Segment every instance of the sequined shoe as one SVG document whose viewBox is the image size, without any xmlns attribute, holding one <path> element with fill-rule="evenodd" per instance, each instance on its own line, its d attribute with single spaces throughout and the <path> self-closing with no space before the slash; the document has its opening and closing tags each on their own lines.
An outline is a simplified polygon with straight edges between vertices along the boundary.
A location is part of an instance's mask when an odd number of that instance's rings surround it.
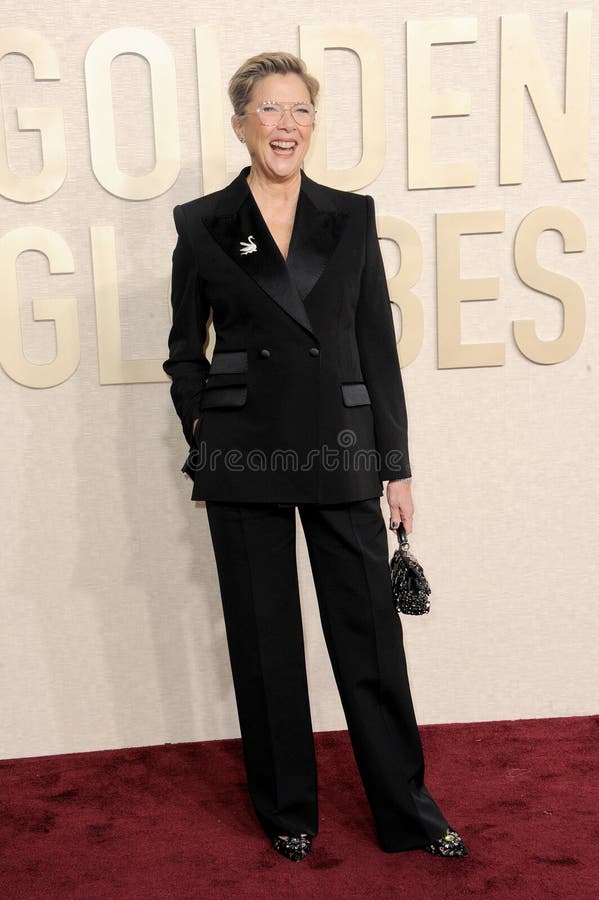
<svg viewBox="0 0 599 900">
<path fill-rule="evenodd" d="M 272 838 L 272 845 L 276 851 L 292 861 L 300 861 L 304 859 L 311 850 L 312 842 L 312 837 L 302 832 L 301 836 L 292 835 L 286 836 L 274 835 Z"/>
<path fill-rule="evenodd" d="M 429 853 L 436 856 L 462 858 L 468 856 L 468 851 L 460 835 L 449 827 L 442 836 L 423 848 Z"/>
</svg>

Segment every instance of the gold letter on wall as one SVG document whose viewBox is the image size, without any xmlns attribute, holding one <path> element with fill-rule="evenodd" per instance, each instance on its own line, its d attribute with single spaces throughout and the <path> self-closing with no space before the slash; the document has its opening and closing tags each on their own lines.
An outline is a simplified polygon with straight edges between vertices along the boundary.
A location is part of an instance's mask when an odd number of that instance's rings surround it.
<svg viewBox="0 0 599 900">
<path fill-rule="evenodd" d="M 551 364 L 562 362 L 573 355 L 581 344 L 585 329 L 585 300 L 581 287 L 566 276 L 547 270 L 538 264 L 536 251 L 539 236 L 546 230 L 554 230 L 560 233 L 563 239 L 564 253 L 579 252 L 586 250 L 586 237 L 583 223 L 572 211 L 560 207 L 542 207 L 528 214 L 520 225 L 516 234 L 514 249 L 515 265 L 521 280 L 535 290 L 558 299 L 563 307 L 563 328 L 560 336 L 553 340 L 542 340 L 537 337 L 534 320 L 520 320 L 513 323 L 514 338 L 518 347 L 526 357 L 536 363 Z"/>
<path fill-rule="evenodd" d="M 35 321 L 53 320 L 55 324 L 57 353 L 54 361 L 44 364 L 34 364 L 25 357 L 23 350 L 16 262 L 20 254 L 32 250 L 39 251 L 47 257 L 51 274 L 74 273 L 73 258 L 70 249 L 62 237 L 58 233 L 39 227 L 29 226 L 15 229 L 4 235 L 0 240 L 0 274 L 3 294 L 0 306 L 0 363 L 8 375 L 19 384 L 34 388 L 48 388 L 60 384 L 69 378 L 77 369 L 80 357 L 77 306 L 74 298 L 33 300 L 33 317 Z"/>
<path fill-rule="evenodd" d="M 164 42 L 147 30 L 123 27 L 106 32 L 95 40 L 86 54 L 85 69 L 92 166 L 96 178 L 108 191 L 118 197 L 131 200 L 145 200 L 161 195 L 173 185 L 180 171 L 180 153 L 176 85 L 174 61 L 170 50 Z M 155 148 L 155 164 L 152 170 L 142 175 L 128 175 L 118 168 L 111 87 L 111 65 L 114 58 L 123 54 L 137 54 L 146 59 L 150 67 Z"/>
<path fill-rule="evenodd" d="M 321 85 L 321 96 L 317 117 L 317 124 L 309 153 L 305 165 L 306 174 L 318 181 L 334 188 L 351 191 L 360 189 L 374 182 L 384 167 L 386 147 L 386 136 L 384 102 L 384 58 L 383 49 L 371 32 L 364 28 L 346 25 L 301 25 L 300 30 L 301 54 L 308 68 L 318 79 Z M 351 169 L 333 170 L 328 169 L 326 139 L 325 76 L 324 54 L 327 49 L 352 49 L 357 55 L 361 64 L 362 155 L 359 163 Z"/>
<path fill-rule="evenodd" d="M 36 175 L 18 175 L 9 168 L 2 101 L 0 94 L 0 194 L 14 201 L 30 203 L 48 198 L 59 189 L 65 180 L 67 169 L 63 118 L 61 108 L 17 108 L 17 123 L 20 131 L 40 131 L 42 168 Z M 11 53 L 22 54 L 31 61 L 35 80 L 57 81 L 60 77 L 57 57 L 52 48 L 44 38 L 36 32 L 17 27 L 0 29 L 0 59 Z"/>
<path fill-rule="evenodd" d="M 565 105 L 551 85 L 549 74 L 533 32 L 529 17 L 525 13 L 501 16 L 500 180 L 500 184 L 519 184 L 523 182 L 524 162 L 524 93 L 527 88 L 553 158 L 562 181 L 586 179 L 588 171 L 591 64 L 590 60 L 591 40 L 591 10 L 576 10 L 567 13 L 567 42 L 565 66 Z"/>
<path fill-rule="evenodd" d="M 227 171 L 225 160 L 225 135 L 222 94 L 220 89 L 221 79 L 221 67 L 216 30 L 209 26 L 197 26 L 195 30 L 196 50 L 196 64 L 200 118 L 200 130 L 203 194 L 207 194 L 225 187 L 232 178 Z"/>
<path fill-rule="evenodd" d="M 422 346 L 424 333 L 424 319 L 422 306 L 418 297 L 411 289 L 421 277 L 423 261 L 422 243 L 416 230 L 409 223 L 390 216 L 377 216 L 377 230 L 379 238 L 392 240 L 398 247 L 400 254 L 400 264 L 398 272 L 387 281 L 391 299 L 399 308 L 401 312 L 402 329 L 399 344 L 399 355 L 401 367 L 405 367 L 416 358 Z"/>
<path fill-rule="evenodd" d="M 92 226 L 90 230 L 92 250 L 94 284 L 96 303 L 96 317 L 100 378 L 100 384 L 140 383 L 159 382 L 169 380 L 162 369 L 162 359 L 135 359 L 123 360 L 122 355 L 121 327 L 114 233 L 113 226 Z"/>
<path fill-rule="evenodd" d="M 503 343 L 493 343 L 465 344 L 461 343 L 460 305 L 462 301 L 495 300 L 499 297 L 499 278 L 464 279 L 460 277 L 460 237 L 464 234 L 502 233 L 505 226 L 505 215 L 502 210 L 467 213 L 445 213 L 437 215 L 437 306 L 438 328 L 438 368 L 455 368 L 505 365 L 505 348 Z"/>
<path fill-rule="evenodd" d="M 436 44 L 447 44 L 475 42 L 477 38 L 477 24 L 475 18 L 440 18 L 427 21 L 407 21 L 407 110 L 408 144 L 408 185 L 410 189 L 473 186 L 477 184 L 477 171 L 475 163 L 434 163 L 432 157 L 432 118 L 437 117 L 467 116 L 471 112 L 470 95 L 462 93 L 433 94 L 431 79 L 431 47 Z"/>
</svg>

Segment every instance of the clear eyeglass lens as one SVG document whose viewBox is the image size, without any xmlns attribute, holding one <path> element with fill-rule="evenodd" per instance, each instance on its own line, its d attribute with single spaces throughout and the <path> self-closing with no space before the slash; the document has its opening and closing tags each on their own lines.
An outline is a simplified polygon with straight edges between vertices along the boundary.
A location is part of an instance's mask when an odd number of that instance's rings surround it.
<svg viewBox="0 0 599 900">
<path fill-rule="evenodd" d="M 291 105 L 284 105 L 276 103 L 264 103 L 258 109 L 258 114 L 262 123 L 268 125 L 275 125 L 279 123 L 283 115 L 286 108 L 290 110 L 292 116 L 298 125 L 307 125 L 312 124 L 315 114 L 315 109 L 313 105 L 308 103 L 302 103 Z"/>
</svg>

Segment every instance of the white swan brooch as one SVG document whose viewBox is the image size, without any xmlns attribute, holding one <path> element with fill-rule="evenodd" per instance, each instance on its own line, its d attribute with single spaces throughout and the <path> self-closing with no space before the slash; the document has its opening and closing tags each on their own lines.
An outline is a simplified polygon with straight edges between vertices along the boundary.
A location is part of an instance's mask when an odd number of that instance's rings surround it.
<svg viewBox="0 0 599 900">
<path fill-rule="evenodd" d="M 249 235 L 247 242 L 240 241 L 240 251 L 241 255 L 247 255 L 251 253 L 257 252 L 258 249 L 255 242 L 253 235 Z"/>
</svg>

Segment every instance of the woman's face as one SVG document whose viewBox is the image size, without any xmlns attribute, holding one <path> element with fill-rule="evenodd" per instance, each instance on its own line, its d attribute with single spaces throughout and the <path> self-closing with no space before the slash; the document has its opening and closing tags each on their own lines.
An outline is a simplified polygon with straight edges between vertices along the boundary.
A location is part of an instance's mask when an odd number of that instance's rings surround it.
<svg viewBox="0 0 599 900">
<path fill-rule="evenodd" d="M 252 168 L 258 174 L 267 179 L 278 182 L 292 180 L 298 173 L 310 143 L 313 125 L 302 126 L 296 123 L 289 109 L 285 110 L 283 117 L 276 126 L 264 126 L 254 111 L 265 101 L 278 101 L 283 103 L 302 102 L 309 102 L 310 98 L 308 88 L 300 77 L 293 73 L 268 75 L 255 83 L 245 114 L 241 119 L 234 115 L 231 121 L 237 136 L 245 141 L 251 160 Z"/>
</svg>

